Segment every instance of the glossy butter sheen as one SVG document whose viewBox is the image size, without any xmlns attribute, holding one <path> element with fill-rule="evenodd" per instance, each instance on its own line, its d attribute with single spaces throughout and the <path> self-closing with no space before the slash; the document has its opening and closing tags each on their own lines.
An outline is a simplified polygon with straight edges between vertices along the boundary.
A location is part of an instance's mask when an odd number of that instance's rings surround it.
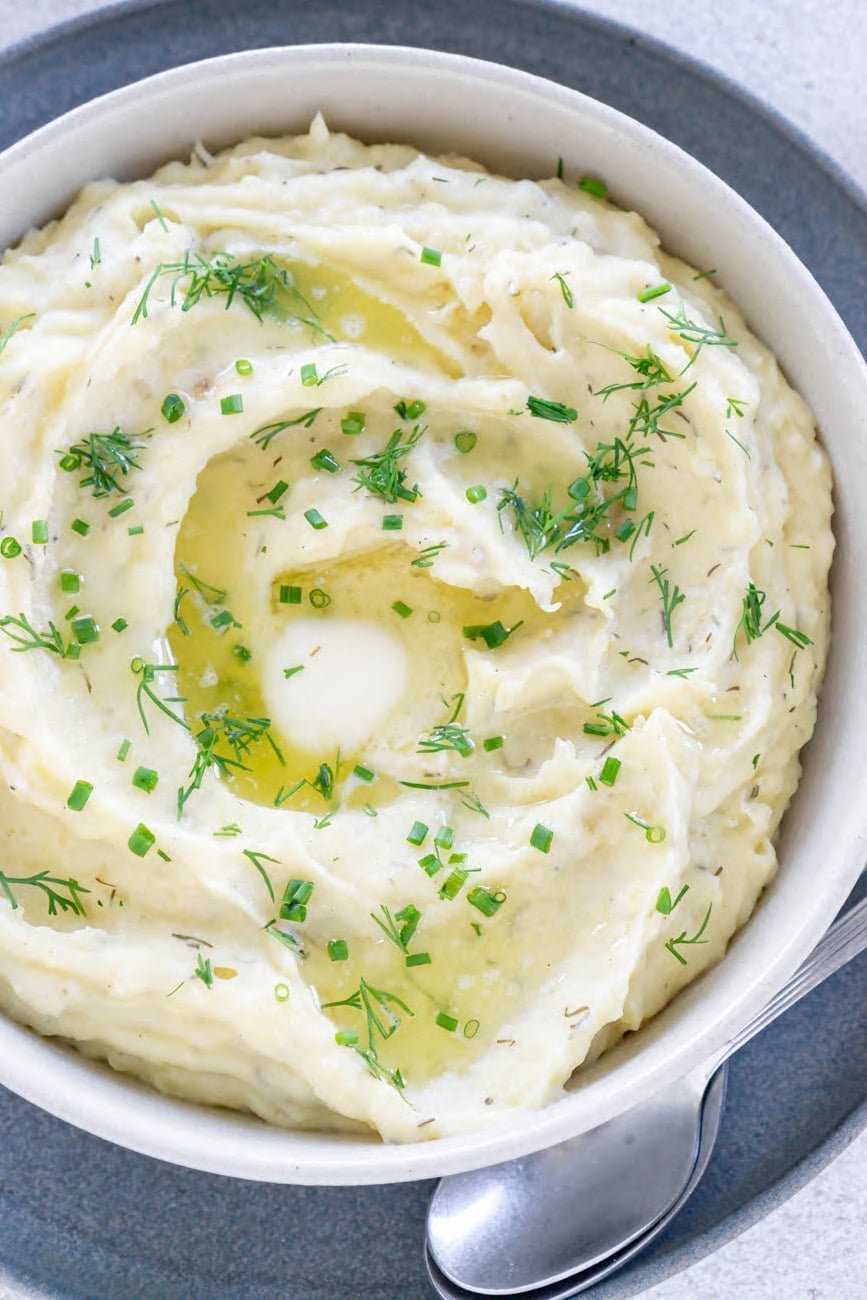
<svg viewBox="0 0 867 1300">
<path fill-rule="evenodd" d="M 798 778 L 797 752 L 811 732 L 828 623 L 830 476 L 807 409 L 713 283 L 664 253 L 643 221 L 567 184 L 501 181 L 472 164 L 425 159 L 402 147 L 362 147 L 315 124 L 309 138 L 253 143 L 130 186 L 92 185 L 58 226 L 28 237 L 0 268 L 0 323 L 33 310 L 1 357 L 3 529 L 26 540 L 34 517 L 50 519 L 50 542 L 0 566 L 0 612 L 64 624 L 59 569 L 85 575 L 78 603 L 102 627 L 77 664 L 0 645 L 0 749 L 4 871 L 22 877 L 46 867 L 87 887 L 86 916 L 47 917 L 42 897 L 20 889 L 17 911 L 0 902 L 0 979 L 9 1013 L 180 1095 L 251 1109 L 279 1125 L 371 1125 L 391 1141 L 466 1132 L 556 1097 L 577 1066 L 641 1023 L 722 952 L 777 866 L 772 837 Z M 314 589 L 330 599 L 315 617 L 371 621 L 410 666 L 405 686 L 340 764 L 280 721 L 278 659 L 295 610 L 278 599 L 286 585 L 302 587 L 308 621 Z M 599 391 L 638 378 L 620 353 L 639 358 L 650 345 L 672 376 L 663 393 L 694 387 L 668 416 L 640 475 L 636 520 L 654 516 L 635 543 L 583 544 L 533 558 L 499 501 L 516 480 L 533 501 L 586 473 L 586 455 L 622 436 L 645 390 Z M 143 731 L 130 659 L 172 664 L 192 721 L 225 686 L 237 637 L 252 657 L 231 669 L 237 701 L 271 711 L 285 767 L 308 777 L 326 760 L 338 774 L 339 804 L 305 789 L 274 807 L 281 772 L 274 756 L 222 783 L 211 772 L 176 820 L 176 796 L 196 757 L 191 734 L 155 712 Z M 265 318 L 213 297 L 184 312 L 160 280 L 145 319 L 129 324 L 153 269 L 193 249 L 250 259 L 269 252 L 289 267 L 320 328 Z M 114 425 L 148 433 L 128 512 L 117 519 L 58 467 L 57 450 Z M 394 428 L 414 429 L 392 409 L 401 400 L 424 402 L 422 437 L 404 463 L 419 498 L 389 505 L 357 488 L 351 461 L 381 449 Z M 406 1078 L 403 1096 L 335 1038 L 335 1029 L 367 1035 L 358 1009 L 320 1009 L 320 1002 L 349 998 L 361 979 L 402 999 L 399 1029 L 376 1043 L 383 1062 Z M 428 877 L 406 837 L 414 821 L 450 826 L 473 874 L 455 899 L 440 897 L 445 872 Z M 245 849 L 264 856 L 277 901 L 289 879 L 314 881 L 297 958 L 265 929 L 277 909 Z M 182 564 L 221 589 L 239 628 L 218 639 L 201 596 L 188 596 L 190 637 L 173 620 Z M 412 903 L 423 913 L 411 950 L 429 950 L 431 965 L 409 968 L 370 917 Z M 750 644 L 734 638 L 749 581 L 766 594 L 765 612 L 811 639 L 802 650 L 772 628 Z M 459 696 L 474 752 L 419 753 L 419 740 L 452 715 Z M 699 351 L 668 327 L 682 299 L 690 318 L 738 343 Z M 496 649 L 462 636 L 462 627 L 499 621 L 520 628 Z M 534 394 L 578 410 L 568 424 L 533 418 L 525 403 Z M 143 820 L 170 861 L 128 852 L 127 838 Z M 277 479 L 289 483 L 283 517 L 250 515 Z M 263 450 L 250 434 L 317 408 L 314 422 L 289 427 Z M 683 593 L 666 631 L 654 567 Z M 630 725 L 622 736 L 597 737 L 583 727 L 613 710 Z M 492 918 L 466 902 L 474 885 L 507 895 Z M 697 932 L 711 906 L 709 923 L 682 966 L 664 944 Z M 159 414 L 166 392 L 182 394 L 187 413 L 171 426 Z M 65 806 L 77 779 L 95 786 L 82 813 Z M 161 773 L 151 795 L 130 784 L 138 764 Z M 615 786 L 597 785 L 606 755 L 622 761 Z M 309 464 L 324 446 L 341 464 L 333 476 Z M 662 887 L 673 897 L 690 885 L 671 917 L 655 908 Z M 327 942 L 344 937 L 350 960 L 329 961 Z M 642 305 L 636 295 L 664 280 L 674 289 Z M 361 409 L 364 433 L 345 435 L 340 421 Z M 554 833 L 548 853 L 531 843 L 537 823 Z M 400 783 L 471 782 L 435 793 Z M 194 974 L 205 956 L 216 974 L 212 988 Z M 242 394 L 242 412 L 222 415 L 221 399 Z M 463 455 L 453 437 L 470 429 L 478 441 Z M 444 544 L 428 567 L 412 565 L 425 548 Z M 327 381 L 312 387 L 301 374 L 312 363 Z M 348 771 L 349 760 L 376 773 L 373 784 Z M 383 530 L 383 514 L 400 511 L 402 529 Z M 125 766 L 115 756 L 125 736 L 134 742 Z M 92 523 L 85 539 L 69 528 L 78 516 Z M 651 839 L 625 814 L 666 832 Z M 160 695 L 175 695 L 170 678 L 156 674 Z M 473 505 L 465 491 L 479 484 L 488 496 Z M 469 788 L 490 816 L 461 801 Z"/>
</svg>

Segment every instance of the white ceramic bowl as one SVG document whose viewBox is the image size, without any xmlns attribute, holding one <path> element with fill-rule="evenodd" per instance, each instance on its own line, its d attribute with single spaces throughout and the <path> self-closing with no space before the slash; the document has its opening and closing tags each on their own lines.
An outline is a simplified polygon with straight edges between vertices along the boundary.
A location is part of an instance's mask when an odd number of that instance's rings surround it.
<svg viewBox="0 0 867 1300">
<path fill-rule="evenodd" d="M 778 876 L 721 964 L 685 991 L 649 1025 L 582 1074 L 564 1100 L 478 1135 L 400 1146 L 385 1145 L 376 1138 L 282 1131 L 247 1116 L 172 1100 L 0 1017 L 0 1082 L 50 1112 L 107 1139 L 160 1158 L 205 1170 L 275 1182 L 353 1184 L 424 1178 L 496 1163 L 563 1140 L 612 1117 L 689 1070 L 745 1023 L 806 955 L 849 893 L 867 856 L 867 693 L 863 689 L 867 652 L 867 439 L 867 372 L 850 336 L 816 282 L 769 226 L 729 188 L 693 159 L 646 128 L 583 95 L 509 68 L 457 56 L 393 47 L 337 45 L 282 48 L 223 57 L 170 71 L 98 99 L 36 132 L 0 157 L 0 248 L 16 241 L 26 229 L 60 213 L 85 181 L 108 175 L 124 180 L 144 175 L 169 158 L 186 156 L 197 138 L 213 150 L 255 133 L 278 134 L 305 131 L 315 110 L 323 110 L 329 125 L 372 141 L 408 141 L 426 150 L 463 153 L 512 176 L 549 177 L 562 155 L 567 173 L 604 175 L 614 201 L 640 211 L 661 234 L 667 248 L 695 265 L 716 267 L 717 276 L 814 410 L 835 471 L 837 552 L 833 572 L 834 621 L 831 652 L 815 736 L 805 752 L 802 784 L 784 823 Z"/>
</svg>

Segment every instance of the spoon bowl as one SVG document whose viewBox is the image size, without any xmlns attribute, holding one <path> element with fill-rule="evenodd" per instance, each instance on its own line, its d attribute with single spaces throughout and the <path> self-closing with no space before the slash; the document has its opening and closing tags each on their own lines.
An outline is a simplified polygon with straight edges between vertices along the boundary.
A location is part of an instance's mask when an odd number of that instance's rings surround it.
<svg viewBox="0 0 867 1300">
<path fill-rule="evenodd" d="M 443 1179 L 436 1190 L 429 1212 L 428 1249 L 439 1269 L 469 1291 L 485 1295 L 513 1295 L 540 1285 L 539 1260 L 546 1260 L 546 1286 L 574 1274 L 577 1258 L 589 1269 L 641 1236 L 680 1199 L 698 1159 L 709 1073 L 703 1068 L 690 1074 L 671 1090 L 597 1128 L 548 1150 L 489 1169 Z"/>
<path fill-rule="evenodd" d="M 722 1066 L 726 1058 L 867 946 L 867 902 L 865 898 L 832 926 L 813 953 L 764 1009 L 711 1059 L 688 1074 L 674 1086 L 599 1127 L 548 1150 L 484 1170 L 442 1179 L 429 1208 L 427 1234 L 429 1273 L 441 1296 L 532 1294 L 540 1300 L 559 1300 L 580 1292 L 622 1266 L 654 1238 L 689 1198 L 711 1157 L 725 1098 Z"/>
</svg>

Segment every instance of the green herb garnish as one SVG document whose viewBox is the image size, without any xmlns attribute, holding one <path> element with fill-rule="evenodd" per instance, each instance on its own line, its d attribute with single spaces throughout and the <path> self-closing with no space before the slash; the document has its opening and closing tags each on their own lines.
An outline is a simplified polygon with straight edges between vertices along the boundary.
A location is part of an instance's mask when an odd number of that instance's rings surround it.
<svg viewBox="0 0 867 1300">
<path fill-rule="evenodd" d="M 61 878 L 51 875 L 46 869 L 30 876 L 14 877 L 0 870 L 0 889 L 14 911 L 20 906 L 14 894 L 14 888 L 25 887 L 33 888 L 42 892 L 47 899 L 47 909 L 50 916 L 71 911 L 74 915 L 85 916 L 85 908 L 79 895 L 91 892 L 74 878 Z"/>
<path fill-rule="evenodd" d="M 146 445 L 141 439 L 147 437 L 151 430 L 138 434 L 129 434 L 122 431 L 118 425 L 109 433 L 91 432 L 80 442 L 73 445 L 61 456 L 60 467 L 67 472 L 73 472 L 82 466 L 90 472 L 80 480 L 80 487 L 91 489 L 95 498 L 104 498 L 114 493 L 125 495 L 127 490 L 120 480 L 135 470 L 140 470 L 139 458 Z"/>
<path fill-rule="evenodd" d="M 680 964 L 687 965 L 687 959 L 678 951 L 678 947 L 709 942 L 702 938 L 710 918 L 713 904 L 710 904 L 699 928 L 694 935 L 688 938 L 684 930 L 676 937 L 668 940 L 665 945 L 666 949 L 672 954 Z"/>
</svg>

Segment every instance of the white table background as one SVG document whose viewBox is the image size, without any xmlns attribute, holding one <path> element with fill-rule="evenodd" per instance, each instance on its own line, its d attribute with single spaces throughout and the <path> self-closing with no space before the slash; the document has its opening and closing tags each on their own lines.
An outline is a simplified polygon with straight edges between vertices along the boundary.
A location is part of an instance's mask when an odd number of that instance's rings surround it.
<svg viewBox="0 0 867 1300">
<path fill-rule="evenodd" d="M 867 3 L 863 0 L 693 0 L 669 0 L 650 6 L 646 0 L 583 0 L 583 9 L 626 22 L 709 64 L 764 100 L 805 132 L 867 190 Z M 863 1229 L 867 1206 L 867 1132 L 837 1160 L 783 1206 L 710 1257 L 647 1292 L 641 1300 L 841 1300 L 861 1300 L 867 1293 L 867 1235 Z M 0 48 L 60 21 L 99 8 L 102 0 L 0 0 Z M 35 1300 L 35 1293 L 9 1289 L 0 1281 L 0 1300 Z"/>
</svg>

